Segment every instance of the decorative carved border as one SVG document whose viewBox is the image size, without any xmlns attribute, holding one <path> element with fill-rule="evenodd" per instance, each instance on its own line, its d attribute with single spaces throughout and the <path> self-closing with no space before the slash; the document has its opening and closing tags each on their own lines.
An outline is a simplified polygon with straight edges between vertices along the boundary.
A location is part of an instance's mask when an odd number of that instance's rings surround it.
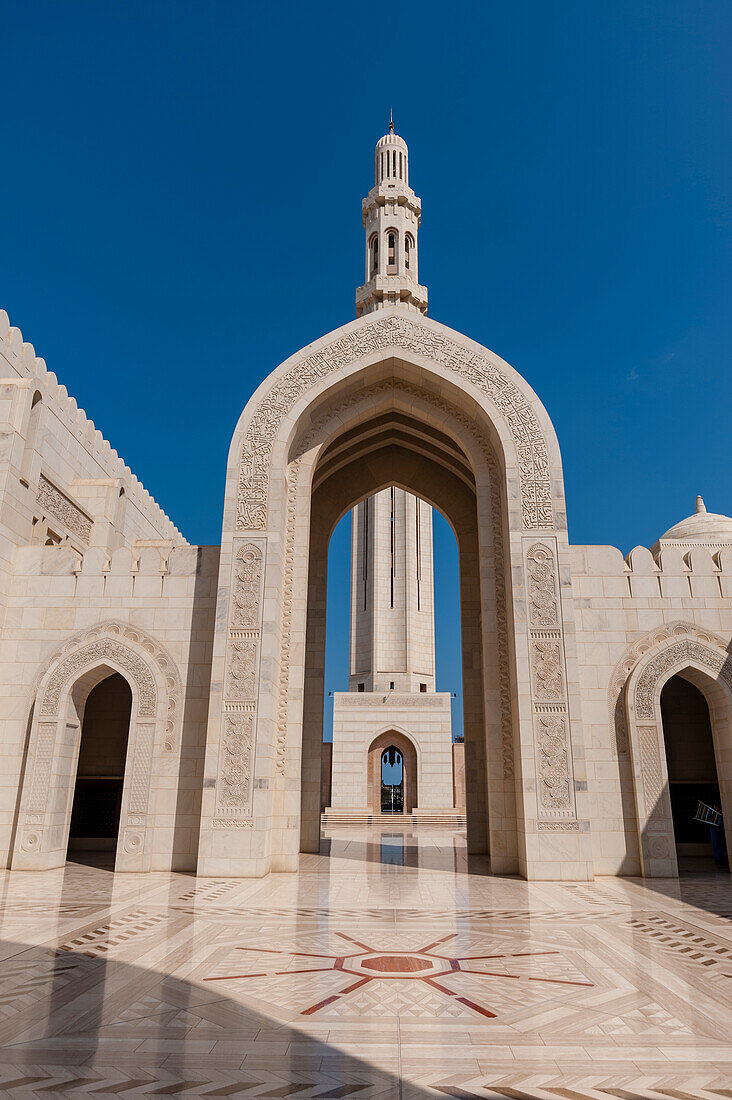
<svg viewBox="0 0 732 1100">
<path fill-rule="evenodd" d="M 490 400 L 502 415 L 514 441 L 518 458 L 522 521 L 525 529 L 552 529 L 554 525 L 550 470 L 547 443 L 535 412 L 525 395 L 489 356 L 465 348 L 441 332 L 434 332 L 413 318 L 389 315 L 345 333 L 295 364 L 275 382 L 260 402 L 248 427 L 241 451 L 237 497 L 236 530 L 266 530 L 268 520 L 269 466 L 273 442 L 282 421 L 299 398 L 322 379 L 368 355 L 399 348 L 424 356 L 473 385 Z"/>
<path fill-rule="evenodd" d="M 529 642 L 536 763 L 540 814 L 545 818 L 575 816 L 575 808 L 566 691 L 566 673 L 555 547 L 539 541 L 526 549 L 526 566 Z"/>
<path fill-rule="evenodd" d="M 212 827 L 217 828 L 245 827 L 251 823 L 252 801 L 252 779 L 255 755 L 261 623 L 264 576 L 264 544 L 260 541 L 243 541 L 237 546 L 232 569 L 231 606 L 227 653 L 226 695 L 223 709 L 216 790 L 216 807 Z"/>
<path fill-rule="evenodd" d="M 724 651 L 726 647 L 724 640 L 714 633 L 682 620 L 674 620 L 666 624 L 663 624 L 644 635 L 629 646 L 614 667 L 610 680 L 608 692 L 609 725 L 614 734 L 612 741 L 616 755 L 625 757 L 629 751 L 626 705 L 626 690 L 630 675 L 642 656 L 675 636 L 687 636 L 700 642 Z"/>
<path fill-rule="evenodd" d="M 51 698 L 55 697 L 57 706 L 59 693 L 64 684 L 58 682 L 62 664 L 71 676 L 80 666 L 78 654 L 83 648 L 100 642 L 102 647 L 97 651 L 100 661 L 105 656 L 120 658 L 110 647 L 104 654 L 105 642 L 121 642 L 127 654 L 131 655 L 128 665 L 123 665 L 134 677 L 139 669 L 141 680 L 137 683 L 140 692 L 139 717 L 155 716 L 157 707 L 155 682 L 146 664 L 144 673 L 137 663 L 140 659 L 139 650 L 143 651 L 156 666 L 165 682 L 167 691 L 167 710 L 164 749 L 167 753 L 174 751 L 179 741 L 183 694 L 181 680 L 176 663 L 164 647 L 144 631 L 116 619 L 109 619 L 72 635 L 45 661 L 35 681 L 32 698 L 37 698 L 40 683 L 51 668 L 58 663 L 59 670 L 52 679 L 53 686 Z M 46 705 L 44 693 L 41 714 L 54 714 L 55 710 L 42 709 Z M 130 642 L 134 648 L 123 645 Z"/>
<path fill-rule="evenodd" d="M 655 719 L 654 696 L 656 687 L 663 674 L 684 659 L 691 658 L 718 675 L 732 690 L 732 668 L 729 654 L 722 655 L 701 642 L 685 637 L 662 651 L 644 669 L 636 686 L 634 704 L 636 719 Z"/>
</svg>

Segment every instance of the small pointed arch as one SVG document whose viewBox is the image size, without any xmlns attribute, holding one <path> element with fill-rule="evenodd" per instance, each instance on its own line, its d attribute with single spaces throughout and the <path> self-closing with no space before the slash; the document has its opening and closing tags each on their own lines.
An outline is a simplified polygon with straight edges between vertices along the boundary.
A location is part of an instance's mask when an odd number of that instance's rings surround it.
<svg viewBox="0 0 732 1100">
<path fill-rule="evenodd" d="M 660 692 L 676 674 L 693 683 L 705 697 L 710 715 L 723 815 L 728 831 L 732 814 L 732 658 L 725 641 L 714 634 L 693 626 L 683 632 L 677 628 L 640 655 L 628 677 L 626 692 L 626 716 L 633 774 L 637 824 L 643 874 L 652 877 L 675 877 L 678 873 Z"/>
<path fill-rule="evenodd" d="M 103 679 L 118 673 L 128 683 L 132 697 L 122 811 L 123 824 L 118 838 L 116 866 L 119 870 L 149 870 L 151 854 L 147 817 L 156 754 L 172 752 L 178 742 L 183 690 L 177 668 L 167 651 L 152 637 L 115 619 L 73 635 L 48 658 L 38 676 L 29 706 L 33 715 L 13 866 L 28 869 L 44 869 L 64 864 L 72 808 L 69 793 L 75 771 L 84 711 L 90 693 Z"/>
<path fill-rule="evenodd" d="M 367 776 L 367 792 L 368 804 L 373 813 L 381 813 L 382 759 L 385 751 L 394 750 L 401 755 L 403 798 L 402 813 L 411 813 L 418 803 L 418 795 L 420 784 L 420 756 L 417 744 L 406 731 L 389 726 L 373 738 L 366 751 L 365 765 Z"/>
<path fill-rule="evenodd" d="M 378 233 L 373 233 L 369 240 L 368 257 L 369 255 L 369 266 L 368 279 L 378 274 L 379 269 L 379 237 Z"/>
<path fill-rule="evenodd" d="M 411 271 L 414 265 L 414 255 L 415 243 L 414 238 L 411 233 L 406 233 L 404 240 L 404 261 L 406 270 Z"/>
<path fill-rule="evenodd" d="M 386 274 L 392 274 L 397 273 L 398 267 L 398 232 L 396 228 L 392 227 L 385 230 L 386 256 Z"/>
</svg>

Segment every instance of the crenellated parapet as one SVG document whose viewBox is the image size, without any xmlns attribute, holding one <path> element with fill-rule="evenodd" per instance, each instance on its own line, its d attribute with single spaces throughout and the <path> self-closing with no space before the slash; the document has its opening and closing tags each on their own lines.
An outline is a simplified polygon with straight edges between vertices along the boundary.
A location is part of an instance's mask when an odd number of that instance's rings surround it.
<svg viewBox="0 0 732 1100">
<path fill-rule="evenodd" d="M 211 577 L 214 584 L 218 569 L 219 546 L 174 545 L 171 541 L 142 541 L 129 546 L 125 545 L 110 553 L 102 547 L 92 547 L 83 554 L 68 545 L 52 547 L 46 546 L 18 547 L 15 552 L 14 577 L 21 586 L 25 577 L 32 588 L 38 578 L 45 592 L 53 593 L 53 582 L 48 578 L 58 578 L 59 593 L 72 597 L 120 599 L 147 597 L 166 599 L 180 598 L 189 592 L 189 578 Z"/>
<path fill-rule="evenodd" d="M 637 546 L 624 558 L 621 551 L 611 546 L 572 546 L 571 550 L 573 587 L 578 598 L 591 599 L 604 597 L 649 599 L 726 598 L 732 596 L 732 546 L 724 546 L 714 552 L 700 546 L 693 546 L 684 552 L 676 547 L 664 547 L 654 553 L 642 546 Z"/>
<path fill-rule="evenodd" d="M 176 544 L 186 544 L 185 538 L 143 485 L 68 392 L 47 367 L 44 360 L 36 355 L 33 345 L 24 341 L 20 329 L 11 326 L 6 312 L 0 309 L 0 385 L 22 385 L 26 383 L 39 393 L 43 402 L 61 421 L 79 444 L 100 468 L 99 476 L 118 480 L 129 501 L 160 535 Z"/>
</svg>

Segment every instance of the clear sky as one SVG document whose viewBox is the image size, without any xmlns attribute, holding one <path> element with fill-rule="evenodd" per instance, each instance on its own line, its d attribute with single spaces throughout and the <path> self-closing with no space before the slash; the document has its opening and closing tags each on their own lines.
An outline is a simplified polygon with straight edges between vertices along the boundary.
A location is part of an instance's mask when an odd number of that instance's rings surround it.
<svg viewBox="0 0 732 1100">
<path fill-rule="evenodd" d="M 549 409 L 562 446 L 571 540 L 645 546 L 691 510 L 700 491 L 710 510 L 732 513 L 730 433 L 730 94 L 732 7 L 728 0 L 434 4 L 400 7 L 137 0 L 115 3 L 28 0 L 3 8 L 0 72 L 4 121 L 0 303 L 190 541 L 218 543 L 226 456 L 232 429 L 253 388 L 287 355 L 354 316 L 353 294 L 364 273 L 360 199 L 373 183 L 372 152 L 393 104 L 396 127 L 410 145 L 411 182 L 423 201 L 419 272 L 430 293 L 430 315 L 497 351 L 526 377 Z M 456 650 L 448 614 L 437 623 L 447 654 Z M 456 676 L 447 662 L 442 686 L 451 689 Z"/>
</svg>

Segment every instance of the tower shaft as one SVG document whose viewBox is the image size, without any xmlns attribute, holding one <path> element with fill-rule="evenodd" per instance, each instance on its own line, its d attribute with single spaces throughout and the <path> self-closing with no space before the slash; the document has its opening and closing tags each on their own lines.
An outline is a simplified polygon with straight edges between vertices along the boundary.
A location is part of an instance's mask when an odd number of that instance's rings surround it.
<svg viewBox="0 0 732 1100">
<path fill-rule="evenodd" d="M 361 502 L 352 513 L 351 603 L 349 690 L 354 691 L 435 692 L 435 655 L 432 510 L 429 505 L 399 487 L 390 487 Z"/>
</svg>

